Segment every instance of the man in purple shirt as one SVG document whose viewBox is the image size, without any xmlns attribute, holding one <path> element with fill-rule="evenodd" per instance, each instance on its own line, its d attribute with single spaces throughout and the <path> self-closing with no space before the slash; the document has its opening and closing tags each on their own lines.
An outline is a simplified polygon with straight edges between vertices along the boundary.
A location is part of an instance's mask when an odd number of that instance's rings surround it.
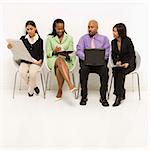
<svg viewBox="0 0 150 150">
<path fill-rule="evenodd" d="M 79 71 L 80 75 L 81 93 L 81 97 L 80 105 L 86 105 L 87 99 L 88 92 L 87 94 L 87 87 L 88 77 L 89 73 L 97 73 L 100 77 L 101 86 L 100 89 L 100 96 L 101 94 L 100 102 L 101 102 L 103 106 L 109 106 L 109 105 L 106 99 L 107 86 L 108 82 L 108 71 L 107 64 L 110 52 L 110 46 L 108 38 L 105 36 L 98 34 L 98 25 L 97 21 L 93 20 L 90 20 L 88 24 L 88 31 L 89 33 L 82 36 L 79 41 L 77 45 L 77 49 L 76 54 L 79 58 L 80 65 L 80 69 Z M 85 61 L 85 55 L 84 50 L 89 48 L 101 48 L 105 49 L 105 65 L 97 66 L 91 66 L 85 65 L 84 59 Z"/>
</svg>

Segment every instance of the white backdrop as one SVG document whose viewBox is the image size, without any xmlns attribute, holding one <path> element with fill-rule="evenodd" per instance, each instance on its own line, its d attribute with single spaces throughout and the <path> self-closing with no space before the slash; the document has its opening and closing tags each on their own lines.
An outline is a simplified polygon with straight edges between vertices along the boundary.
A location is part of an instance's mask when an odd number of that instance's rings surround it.
<svg viewBox="0 0 150 150">
<path fill-rule="evenodd" d="M 17 3 L 6 3 L 0 4 L 0 89 L 1 95 L 3 94 L 1 88 L 12 89 L 13 82 L 14 78 L 15 66 L 13 65 L 11 52 L 6 47 L 6 38 L 20 38 L 20 36 L 24 34 L 24 27 L 25 23 L 28 19 L 32 19 L 36 22 L 39 32 L 41 36 L 45 41 L 47 34 L 51 32 L 52 22 L 57 18 L 62 18 L 66 23 L 66 31 L 74 37 L 74 43 L 75 47 L 80 37 L 87 32 L 87 24 L 90 19 L 96 19 L 99 23 L 99 32 L 109 37 L 110 41 L 112 40 L 112 28 L 116 23 L 120 22 L 124 22 L 126 25 L 128 30 L 128 34 L 131 38 L 135 46 L 135 49 L 138 50 L 141 55 L 142 60 L 140 69 L 140 73 L 142 88 L 142 90 L 146 90 L 150 82 L 149 78 L 150 72 L 149 66 L 150 64 L 149 57 L 150 55 L 148 41 L 150 34 L 148 36 L 149 31 L 148 16 L 148 6 L 143 3 L 132 3 L 127 3 L 66 3 L 25 3 L 21 4 Z M 0 115 L 3 115 L 2 107 L 7 108 L 6 106 L 0 104 Z M 97 79 L 93 78 L 94 83 L 92 82 L 89 84 L 95 86 Z M 4 130 L 4 127 L 1 127 L 2 123 L 0 123 L 0 131 Z M 0 141 L 2 141 L 2 134 L 0 134 Z M 127 83 L 128 86 L 130 86 L 130 79 Z M 129 107 L 134 110 L 135 106 L 132 108 L 133 104 Z M 10 118 L 12 124 L 13 120 L 14 122 L 13 118 Z M 26 108 L 28 113 L 28 104 Z M 150 108 L 148 112 L 150 115 Z M 16 118 L 19 119 L 18 115 Z M 138 117 L 143 117 L 142 115 Z M 148 119 L 149 121 L 149 114 Z M 140 123 L 143 124 L 144 122 Z"/>
<path fill-rule="evenodd" d="M 9 38 L 15 38 L 19 39 L 24 33 L 24 28 L 26 20 L 34 20 L 37 26 L 39 33 L 45 42 L 47 34 L 51 32 L 52 26 L 53 21 L 57 18 L 61 18 L 65 21 L 66 25 L 66 30 L 69 34 L 73 36 L 74 40 L 74 48 L 76 48 L 76 45 L 79 39 L 83 34 L 87 33 L 87 24 L 90 19 L 96 19 L 99 23 L 99 33 L 103 34 L 108 36 L 110 41 L 113 39 L 112 34 L 112 27 L 117 23 L 121 22 L 125 23 L 127 27 L 128 35 L 132 40 L 134 44 L 136 50 L 140 53 L 142 60 L 140 69 L 140 73 L 142 88 L 146 91 L 148 84 L 148 74 L 144 73 L 147 69 L 148 51 L 148 36 L 147 32 L 148 28 L 148 9 L 145 3 L 141 3 L 3 3 L 2 6 L 1 24 L 3 27 L 2 37 L 3 45 L 2 43 L 3 48 L 1 50 L 1 62 L 3 65 L 2 69 L 3 75 L 3 82 L 0 84 L 4 87 L 8 88 L 12 88 L 12 84 L 8 84 L 13 81 L 12 80 L 13 75 L 15 67 L 14 66 L 11 59 L 12 57 L 11 52 L 6 48 L 6 44 L 4 39 Z M 97 81 L 97 77 L 93 79 L 96 84 Z M 127 81 L 127 85 L 129 86 L 132 84 L 128 84 L 131 80 Z M 95 84 L 90 84 L 91 86 Z"/>
</svg>

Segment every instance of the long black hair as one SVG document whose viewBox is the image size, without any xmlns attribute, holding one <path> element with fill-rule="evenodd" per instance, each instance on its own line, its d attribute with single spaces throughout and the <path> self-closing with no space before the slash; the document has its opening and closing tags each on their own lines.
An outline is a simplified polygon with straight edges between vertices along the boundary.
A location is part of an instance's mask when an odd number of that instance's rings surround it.
<svg viewBox="0 0 150 150">
<path fill-rule="evenodd" d="M 121 23 L 116 24 L 113 28 L 113 31 L 115 27 L 116 28 L 120 37 L 123 38 L 127 37 L 127 30 L 125 24 Z"/>
<path fill-rule="evenodd" d="M 52 33 L 48 34 L 54 36 L 54 38 L 57 34 L 55 28 L 57 23 L 62 23 L 64 26 L 65 28 L 65 22 L 61 19 L 56 19 L 53 23 L 53 29 Z M 66 34 L 68 33 L 64 30 L 64 31 Z"/>
<path fill-rule="evenodd" d="M 30 20 L 28 20 L 25 25 L 26 28 L 29 24 L 30 25 L 36 28 L 36 25 L 34 21 Z M 35 32 L 38 34 L 38 33 L 37 29 Z M 28 34 L 27 31 L 26 34 Z"/>
</svg>

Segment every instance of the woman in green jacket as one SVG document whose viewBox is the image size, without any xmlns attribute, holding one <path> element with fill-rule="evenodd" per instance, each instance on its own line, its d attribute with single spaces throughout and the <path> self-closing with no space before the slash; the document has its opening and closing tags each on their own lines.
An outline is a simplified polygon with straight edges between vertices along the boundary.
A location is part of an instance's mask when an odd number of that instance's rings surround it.
<svg viewBox="0 0 150 150">
<path fill-rule="evenodd" d="M 63 20 L 61 19 L 56 19 L 53 24 L 53 29 L 52 33 L 48 35 L 46 43 L 47 62 L 48 66 L 50 70 L 54 71 L 57 79 L 58 85 L 58 91 L 56 96 L 56 100 L 60 100 L 62 97 L 62 89 L 64 81 L 64 80 L 66 81 L 71 92 L 75 92 L 76 90 L 70 79 L 69 72 L 70 71 L 73 69 L 76 57 L 74 56 L 70 56 L 65 58 L 63 57 L 59 57 L 61 56 L 57 54 L 58 52 L 63 50 L 66 51 L 74 51 L 73 45 L 73 41 L 72 37 L 67 34 L 64 28 L 65 25 Z"/>
</svg>

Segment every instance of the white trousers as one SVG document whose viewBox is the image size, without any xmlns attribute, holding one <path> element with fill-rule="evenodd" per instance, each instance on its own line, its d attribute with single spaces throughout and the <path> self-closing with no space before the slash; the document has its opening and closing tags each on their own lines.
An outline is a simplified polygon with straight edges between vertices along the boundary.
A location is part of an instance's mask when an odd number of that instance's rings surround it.
<svg viewBox="0 0 150 150">
<path fill-rule="evenodd" d="M 25 82 L 28 86 L 28 93 L 33 94 L 34 90 L 34 89 L 36 86 L 36 77 L 38 70 L 39 72 L 40 67 L 39 65 L 33 64 L 29 64 L 22 62 L 19 67 L 19 72 L 22 78 L 23 78 Z"/>
</svg>

